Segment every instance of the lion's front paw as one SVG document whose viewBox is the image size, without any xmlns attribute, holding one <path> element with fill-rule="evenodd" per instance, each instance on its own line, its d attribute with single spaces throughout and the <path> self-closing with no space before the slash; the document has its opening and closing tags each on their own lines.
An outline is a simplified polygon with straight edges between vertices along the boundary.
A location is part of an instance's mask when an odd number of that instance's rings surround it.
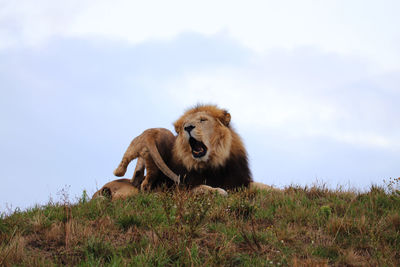
<svg viewBox="0 0 400 267">
<path fill-rule="evenodd" d="M 227 191 L 221 188 L 215 188 L 214 192 L 216 192 L 221 195 L 224 196 L 228 196 L 228 195 Z"/>
<path fill-rule="evenodd" d="M 196 187 L 191 191 L 195 194 L 204 194 L 208 192 L 215 192 L 223 196 L 227 196 L 229 194 L 225 190 L 221 188 L 217 188 L 206 185 L 201 185 Z"/>
</svg>

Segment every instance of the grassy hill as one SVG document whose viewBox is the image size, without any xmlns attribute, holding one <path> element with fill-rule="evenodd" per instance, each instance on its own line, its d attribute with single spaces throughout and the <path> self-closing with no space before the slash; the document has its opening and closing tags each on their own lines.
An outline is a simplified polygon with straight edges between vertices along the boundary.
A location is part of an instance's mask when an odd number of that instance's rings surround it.
<svg viewBox="0 0 400 267">
<path fill-rule="evenodd" d="M 384 188 L 372 186 L 370 190 L 362 193 L 345 190 L 331 190 L 321 186 L 307 188 L 292 186 L 280 191 L 266 191 L 242 190 L 225 197 L 214 195 L 195 196 L 187 192 L 180 191 L 143 193 L 123 201 L 110 202 L 106 198 L 88 202 L 85 192 L 77 204 L 69 204 L 67 195 L 63 204 L 51 203 L 22 212 L 17 211 L 0 219 L 0 266 L 20 265 L 25 266 L 71 265 L 86 266 L 275 266 L 400 266 L 400 192 L 393 186 L 398 186 L 400 179 L 394 179 Z"/>
</svg>

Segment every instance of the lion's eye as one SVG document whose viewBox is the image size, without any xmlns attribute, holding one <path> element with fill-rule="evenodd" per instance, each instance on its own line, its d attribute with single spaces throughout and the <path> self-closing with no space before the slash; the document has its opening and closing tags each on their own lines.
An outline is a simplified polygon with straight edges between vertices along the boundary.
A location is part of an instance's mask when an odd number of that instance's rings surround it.
<svg viewBox="0 0 400 267">
<path fill-rule="evenodd" d="M 200 122 L 204 122 L 208 120 L 205 118 L 200 118 Z"/>
</svg>

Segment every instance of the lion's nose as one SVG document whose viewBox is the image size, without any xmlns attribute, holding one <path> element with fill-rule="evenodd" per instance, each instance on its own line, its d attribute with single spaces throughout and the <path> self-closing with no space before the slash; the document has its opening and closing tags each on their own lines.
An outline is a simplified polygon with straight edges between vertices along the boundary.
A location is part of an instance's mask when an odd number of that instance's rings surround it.
<svg viewBox="0 0 400 267">
<path fill-rule="evenodd" d="M 184 126 L 184 130 L 188 132 L 189 133 L 196 127 L 192 125 L 190 125 L 185 127 Z"/>
</svg>

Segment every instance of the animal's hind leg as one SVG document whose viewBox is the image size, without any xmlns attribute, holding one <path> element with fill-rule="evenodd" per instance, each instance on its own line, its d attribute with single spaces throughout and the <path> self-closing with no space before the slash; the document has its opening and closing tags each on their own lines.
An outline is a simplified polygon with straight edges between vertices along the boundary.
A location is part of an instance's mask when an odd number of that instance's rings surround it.
<svg viewBox="0 0 400 267">
<path fill-rule="evenodd" d="M 137 162 L 133 176 L 131 180 L 131 182 L 135 187 L 140 188 L 141 185 L 144 179 L 145 166 L 145 162 L 143 158 L 141 157 L 140 156 L 137 160 Z"/>
<path fill-rule="evenodd" d="M 135 158 L 133 157 L 126 157 L 125 154 L 119 165 L 114 171 L 114 175 L 120 177 L 124 176 L 127 170 L 127 166 L 129 165 L 130 161 L 131 161 Z"/>
<path fill-rule="evenodd" d="M 132 160 L 135 159 L 140 156 L 140 152 L 143 148 L 143 145 L 141 141 L 143 140 L 143 136 L 141 135 L 137 137 L 133 139 L 133 140 L 127 149 L 119 165 L 115 171 L 114 170 L 114 175 L 120 177 L 124 175 L 126 173 L 127 167 Z"/>
<path fill-rule="evenodd" d="M 152 185 L 160 175 L 160 171 L 157 166 L 153 160 L 150 156 L 149 156 L 145 158 L 146 173 L 146 177 L 145 178 L 141 184 L 141 187 L 140 187 L 142 191 L 150 191 L 152 186 Z"/>
</svg>

